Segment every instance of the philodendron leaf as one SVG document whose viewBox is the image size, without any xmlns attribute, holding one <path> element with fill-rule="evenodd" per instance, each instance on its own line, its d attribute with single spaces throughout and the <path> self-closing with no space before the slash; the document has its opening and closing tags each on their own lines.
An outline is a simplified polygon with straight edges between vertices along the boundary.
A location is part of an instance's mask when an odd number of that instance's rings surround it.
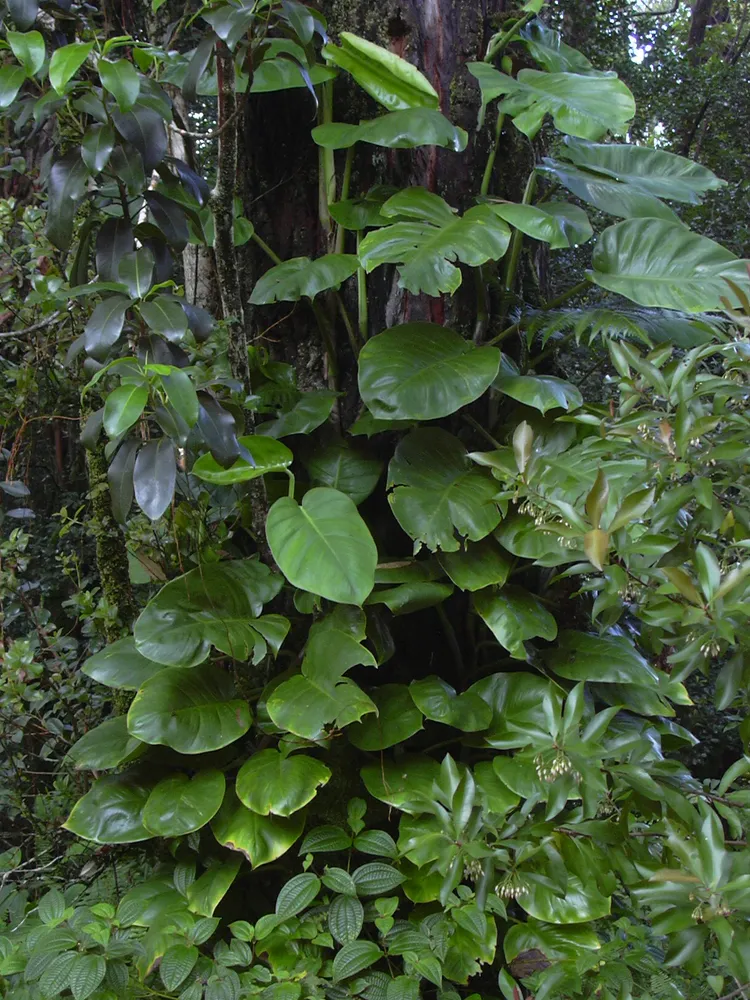
<svg viewBox="0 0 750 1000">
<path fill-rule="evenodd" d="M 76 804 L 64 825 L 65 829 L 80 837 L 102 844 L 124 844 L 148 840 L 152 835 L 144 827 L 141 820 L 142 812 L 149 795 L 151 787 L 139 772 L 129 771 L 121 774 L 100 778 Z"/>
<path fill-rule="evenodd" d="M 348 72 L 367 93 L 390 111 L 421 107 L 437 109 L 439 105 L 439 96 L 427 79 L 415 66 L 390 51 L 348 32 L 340 32 L 340 46 L 326 45 L 322 52 L 327 61 Z"/>
<path fill-rule="evenodd" d="M 608 131 L 623 135 L 635 112 L 635 102 L 629 88 L 612 73 L 598 73 L 594 79 L 588 75 L 566 72 L 549 73 L 530 69 L 522 69 L 515 78 L 498 71 L 486 63 L 470 63 L 467 67 L 479 83 L 482 95 L 482 113 L 489 102 L 500 96 L 505 96 L 503 111 L 513 117 L 514 125 L 531 139 L 536 136 L 547 114 L 552 116 L 555 127 L 566 134 L 592 140 L 601 139 Z"/>
<path fill-rule="evenodd" d="M 314 260 L 304 257 L 293 258 L 271 268 L 256 282 L 250 300 L 254 305 L 269 304 L 279 301 L 296 301 L 304 296 L 313 299 L 321 292 L 336 287 L 355 273 L 359 265 L 358 257 L 350 254 L 328 254 Z"/>
<path fill-rule="evenodd" d="M 440 776 L 440 765 L 432 758 L 425 756 L 405 756 L 394 762 L 388 760 L 366 765 L 361 772 L 362 779 L 367 790 L 372 796 L 399 810 L 414 815 L 430 811 L 435 796 L 434 787 Z"/>
<path fill-rule="evenodd" d="M 475 544 L 469 544 L 465 550 L 443 553 L 439 556 L 440 564 L 453 583 L 462 590 L 477 591 L 493 585 L 503 585 L 507 580 L 511 567 L 511 562 L 492 538 L 487 538 Z"/>
<path fill-rule="evenodd" d="M 267 704 L 268 713 L 275 725 L 306 739 L 317 739 L 327 724 L 334 723 L 341 728 L 376 710 L 374 703 L 357 685 L 343 675 L 354 665 L 377 666 L 376 660 L 372 653 L 361 644 L 366 635 L 365 615 L 359 609 L 342 605 L 311 628 L 300 674 L 282 682 L 269 696 Z"/>
<path fill-rule="evenodd" d="M 585 212 L 577 206 L 562 202 L 550 202 L 539 206 L 510 203 L 492 204 L 493 211 L 501 218 L 530 237 L 550 244 L 551 249 L 567 248 L 585 242 L 593 236 L 593 230 Z"/>
<path fill-rule="evenodd" d="M 183 836 L 198 830 L 211 820 L 220 808 L 225 794 L 225 779 L 222 771 L 211 769 L 196 772 L 192 777 L 182 772 L 163 779 L 152 790 L 143 810 L 142 819 L 144 826 L 156 836 L 165 837 Z"/>
<path fill-rule="evenodd" d="M 71 748 L 66 756 L 76 769 L 106 770 L 136 759 L 145 749 L 144 744 L 130 735 L 127 730 L 127 720 L 125 716 L 119 716 L 102 723 L 82 736 Z"/>
<path fill-rule="evenodd" d="M 476 694 L 470 691 L 459 694 L 439 677 L 434 676 L 410 683 L 409 692 L 416 706 L 426 718 L 451 726 L 465 732 L 473 732 L 487 729 L 492 719 L 492 708 Z"/>
<path fill-rule="evenodd" d="M 584 884 L 578 876 L 569 876 L 564 896 L 557 895 L 550 888 L 535 881 L 528 884 L 525 891 L 518 896 L 518 902 L 522 909 L 537 919 L 553 924 L 577 924 L 603 918 L 610 913 L 611 898 L 601 894 L 593 880 Z"/>
<path fill-rule="evenodd" d="M 131 734 L 146 743 L 164 745 L 185 754 L 206 753 L 226 746 L 243 736 L 250 726 L 252 715 L 247 702 L 236 697 L 229 677 L 220 667 L 204 665 L 193 669 L 169 668 L 154 676 L 141 687 L 128 711 L 128 729 Z"/>
<path fill-rule="evenodd" d="M 638 651 L 630 640 L 623 636 L 596 636 L 576 631 L 565 631 L 560 633 L 556 647 L 544 651 L 545 661 L 553 672 L 566 679 L 576 681 L 587 681 L 606 684 L 634 684 L 646 687 L 659 686 L 659 675 Z"/>
<path fill-rule="evenodd" d="M 580 168 L 610 177 L 655 197 L 696 204 L 700 202 L 706 192 L 719 189 L 726 184 L 710 170 L 694 161 L 661 149 L 637 145 L 633 143 L 603 144 L 590 143 L 568 137 L 561 155 L 574 163 Z"/>
<path fill-rule="evenodd" d="M 285 757 L 276 749 L 267 749 L 254 754 L 242 767 L 237 775 L 236 786 L 237 797 L 251 810 L 261 815 L 290 816 L 309 803 L 315 797 L 318 788 L 326 784 L 332 775 L 330 769 L 320 761 L 302 754 Z"/>
<path fill-rule="evenodd" d="M 392 510 L 402 527 L 419 545 L 423 544 L 433 551 L 456 552 L 461 548 L 457 533 L 474 541 L 482 539 L 496 527 L 502 517 L 494 500 L 497 484 L 494 479 L 471 462 L 465 449 L 459 440 L 441 429 L 421 428 L 410 433 L 399 444 L 388 470 L 388 485 L 394 488 L 388 497 Z"/>
<path fill-rule="evenodd" d="M 511 230 L 487 205 L 476 205 L 460 216 L 439 196 L 415 186 L 399 192 L 385 202 L 381 209 L 382 216 L 404 218 L 409 221 L 400 221 L 369 233 L 360 244 L 359 259 L 366 272 L 370 272 L 384 263 L 399 264 L 400 286 L 413 293 L 423 292 L 433 296 L 456 291 L 463 279 L 455 261 L 475 267 L 503 256 L 509 244 Z"/>
<path fill-rule="evenodd" d="M 410 696 L 409 688 L 402 684 L 385 684 L 373 691 L 372 697 L 378 714 L 367 716 L 364 720 L 349 727 L 347 731 L 350 741 L 359 749 L 371 751 L 384 749 L 394 745 L 403 743 L 422 728 L 422 714 Z"/>
<path fill-rule="evenodd" d="M 519 748 L 549 738 L 549 720 L 545 705 L 551 703 L 553 712 L 559 715 L 563 701 L 563 692 L 556 684 L 544 678 L 524 672 L 503 673 L 497 672 L 473 684 L 468 692 L 484 700 L 492 711 L 492 718 L 484 738 L 488 745 L 497 749 Z"/>
<path fill-rule="evenodd" d="M 205 917 L 212 918 L 216 908 L 231 887 L 242 865 L 242 858 L 237 858 L 229 861 L 218 860 L 212 863 L 204 873 L 186 889 L 186 895 L 190 911 Z M 214 918 L 213 925 L 218 925 L 218 918 Z"/>
<path fill-rule="evenodd" d="M 257 428 L 256 434 L 276 438 L 280 438 L 297 434 L 307 434 L 316 429 L 328 419 L 336 399 L 336 394 L 330 390 L 312 390 L 303 393 L 301 397 L 292 409 L 286 412 L 282 412 L 274 419 L 261 424 Z"/>
<path fill-rule="evenodd" d="M 312 138 L 319 145 L 325 148 L 336 149 L 349 148 L 357 142 L 363 142 L 386 148 L 402 148 L 409 149 L 427 145 L 444 147 L 459 153 L 466 148 L 468 137 L 464 130 L 454 125 L 437 110 L 425 108 L 420 108 L 394 112 L 356 125 L 333 123 L 317 126 L 312 132 Z"/>
<path fill-rule="evenodd" d="M 453 331 L 433 323 L 416 322 L 389 328 L 367 342 L 359 355 L 359 386 L 361 397 L 374 417 L 381 419 L 431 420 L 447 416 L 478 398 L 489 388 L 499 369 L 501 356 L 499 349 L 492 347 L 477 347 Z"/>
<path fill-rule="evenodd" d="M 283 855 L 301 835 L 304 825 L 304 813 L 298 812 L 290 817 L 264 816 L 247 809 L 238 799 L 233 789 L 228 788 L 221 808 L 210 825 L 217 841 L 225 847 L 243 853 L 254 868 L 270 863 Z"/>
<path fill-rule="evenodd" d="M 551 640 L 557 636 L 557 625 L 555 619 L 536 596 L 520 588 L 506 587 L 499 591 L 487 590 L 478 592 L 474 597 L 475 608 L 497 639 L 511 654 L 514 658 L 526 659 L 526 652 L 523 644 L 526 640 L 538 637 Z"/>
<path fill-rule="evenodd" d="M 568 72 L 596 76 L 600 75 L 585 55 L 565 43 L 560 33 L 550 28 L 540 20 L 536 18 L 521 30 L 520 38 L 527 47 L 533 59 L 546 70 L 552 73 Z"/>
<path fill-rule="evenodd" d="M 167 584 L 148 604 L 137 620 L 134 629 L 136 645 L 140 653 L 149 659 L 171 666 L 192 667 L 206 659 L 213 644 L 228 656 L 245 661 L 253 655 L 258 659 L 265 655 L 269 644 L 276 652 L 288 628 L 288 622 L 280 616 L 271 615 L 259 618 L 263 605 L 274 598 L 282 586 L 282 578 L 256 559 L 245 559 L 206 565 L 190 571 Z"/>
<path fill-rule="evenodd" d="M 690 231 L 683 226 L 658 219 L 632 219 L 607 228 L 599 238 L 593 257 L 593 268 L 587 275 L 599 286 L 622 295 L 641 305 L 673 309 L 694 313 L 722 309 L 722 298 L 732 298 L 726 279 L 730 279 L 743 289 L 748 290 L 747 263 L 713 241 Z"/>
<path fill-rule="evenodd" d="M 383 471 L 382 461 L 342 440 L 317 450 L 304 462 L 312 484 L 336 489 L 350 497 L 355 504 L 359 505 L 372 493 Z"/>
<path fill-rule="evenodd" d="M 268 543 L 278 566 L 292 585 L 339 603 L 361 605 L 373 588 L 377 551 L 371 535 L 352 500 L 340 491 L 328 488 L 314 488 L 306 494 L 301 505 L 289 497 L 280 498 L 270 509 L 266 525 Z"/>
<path fill-rule="evenodd" d="M 148 679 L 164 669 L 164 665 L 152 661 L 141 655 L 136 648 L 134 637 L 128 636 L 109 645 L 86 660 L 81 668 L 84 674 L 104 685 L 125 690 L 136 691 Z"/>
<path fill-rule="evenodd" d="M 198 478 L 217 485 L 228 485 L 248 481 L 269 473 L 285 471 L 293 462 L 293 454 L 284 444 L 271 438 L 258 435 L 252 435 L 239 438 L 239 442 L 253 458 L 255 465 L 251 465 L 242 455 L 228 468 L 223 468 L 215 460 L 211 454 L 204 454 L 193 465 L 192 474 Z"/>
<path fill-rule="evenodd" d="M 558 408 L 569 410 L 577 409 L 583 405 L 583 398 L 578 388 L 569 382 L 553 376 L 519 375 L 501 373 L 493 380 L 493 387 L 508 396 L 543 413 Z"/>
</svg>

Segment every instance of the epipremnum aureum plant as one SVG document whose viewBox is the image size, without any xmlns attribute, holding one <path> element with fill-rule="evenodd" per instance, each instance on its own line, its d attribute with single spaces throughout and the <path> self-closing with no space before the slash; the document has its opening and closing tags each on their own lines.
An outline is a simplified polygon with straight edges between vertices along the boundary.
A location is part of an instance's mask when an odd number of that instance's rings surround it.
<svg viewBox="0 0 750 1000">
<path fill-rule="evenodd" d="M 65 284 L 49 291 L 51 310 L 67 300 L 83 319 L 71 360 L 87 373 L 85 444 L 105 436 L 113 512 L 124 523 L 136 504 L 153 522 L 195 502 L 226 520 L 225 544 L 154 593 L 128 635 L 90 658 L 82 669 L 101 684 L 130 693 L 128 710 L 91 731 L 70 751 L 75 764 L 99 775 L 66 820 L 68 831 L 99 844 L 165 843 L 162 868 L 114 906 L 70 907 L 53 891 L 0 941 L 1 971 L 18 997 L 160 995 L 215 998 L 414 1000 L 420 993 L 449 1000 L 472 990 L 508 998 L 638 997 L 638 975 L 673 966 L 708 979 L 718 995 L 750 981 L 750 856 L 744 849 L 747 757 L 714 784 L 694 780 L 674 752 L 694 740 L 675 720 L 690 673 L 716 665 L 719 708 L 741 705 L 745 688 L 750 530 L 746 472 L 748 347 L 739 333 L 748 310 L 746 263 L 687 227 L 670 204 L 693 204 L 722 184 L 708 169 L 664 151 L 618 141 L 636 108 L 617 75 L 599 71 L 540 20 L 532 2 L 468 69 L 493 116 L 491 161 L 473 202 L 461 210 L 426 188 L 351 190 L 354 157 L 437 144 L 460 158 L 469 137 L 442 114 L 432 84 L 409 62 L 353 34 L 329 40 L 321 15 L 293 0 L 210 4 L 184 18 L 203 26 L 196 50 L 92 37 L 80 12 L 76 37 L 57 49 L 35 26 L 37 4 L 9 2 L 0 96 L 9 117 L 44 125 L 57 113 L 61 140 L 47 167 L 48 235 L 65 254 Z M 222 327 L 183 294 L 177 257 L 189 243 L 215 245 L 217 260 L 255 234 L 247 219 L 170 149 L 173 96 L 219 95 L 219 130 L 236 102 L 236 92 L 307 87 L 321 107 L 311 140 L 320 149 L 321 221 L 330 229 L 330 251 L 316 259 L 271 260 L 251 295 L 258 317 L 274 302 L 301 302 L 328 355 L 329 385 L 302 392 L 291 367 L 251 349 L 252 386 L 239 384 L 211 354 L 212 336 L 235 337 L 231 300 Z M 366 302 L 369 275 L 389 267 L 409 294 L 452 295 L 476 268 L 501 286 L 505 330 L 453 329 L 424 321 L 371 330 Z M 556 251 L 591 245 L 584 285 L 532 310 L 518 297 L 517 272 L 527 237 Z M 561 134 L 530 174 L 521 204 L 492 196 L 492 166 L 504 121 L 532 140 L 547 121 Z M 615 373 L 607 401 L 585 403 L 578 387 L 537 366 L 563 334 L 600 345 Z M 382 108 L 360 124 L 333 122 L 331 90 L 340 75 L 352 77 Z M 441 630 L 449 654 L 437 670 L 395 642 L 418 612 L 420 626 Z M 332 317 L 341 315 L 359 377 L 343 408 Z M 496 66 L 512 42 L 537 66 L 510 75 Z M 268 498 L 264 541 L 239 527 Z M 592 306 L 565 307 L 584 287 L 601 289 Z M 341 421 L 356 391 L 361 405 L 355 423 Z"/>
</svg>

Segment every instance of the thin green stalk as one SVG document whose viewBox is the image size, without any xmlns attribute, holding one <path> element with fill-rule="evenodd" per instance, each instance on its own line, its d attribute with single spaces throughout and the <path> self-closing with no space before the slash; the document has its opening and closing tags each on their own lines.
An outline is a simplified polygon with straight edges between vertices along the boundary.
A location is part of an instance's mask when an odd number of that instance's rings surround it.
<svg viewBox="0 0 750 1000">
<path fill-rule="evenodd" d="M 347 199 L 349 194 L 353 163 L 354 157 L 355 145 L 352 145 L 347 151 L 340 195 L 338 200 L 343 201 Z M 345 234 L 345 230 L 341 225 L 337 225 L 334 252 L 338 254 L 343 252 Z"/>
<path fill-rule="evenodd" d="M 462 414 L 463 419 L 491 444 L 494 449 L 501 449 L 502 445 L 473 417 L 467 413 Z"/>
<path fill-rule="evenodd" d="M 360 335 L 363 341 L 368 340 L 368 308 L 366 274 L 364 268 L 360 266 L 357 271 L 358 314 L 358 326 Z M 359 248 L 362 236 L 360 231 L 357 234 L 357 252 L 359 252 Z"/>
<path fill-rule="evenodd" d="M 285 469 L 286 472 L 289 478 L 288 496 L 293 499 L 295 494 L 295 490 L 296 482 L 294 474 L 288 469 Z"/>
<path fill-rule="evenodd" d="M 331 231 L 331 219 L 328 206 L 336 197 L 336 185 L 334 151 L 320 146 L 319 151 L 319 218 L 322 228 L 329 235 Z M 330 124 L 333 119 L 333 92 L 331 80 L 321 85 L 322 98 L 320 103 L 319 118 L 321 124 Z"/>
<path fill-rule="evenodd" d="M 510 249 L 507 259 L 504 276 L 504 301 L 502 315 L 503 320 L 507 314 L 515 281 L 522 248 L 524 235 L 519 229 L 515 229 L 512 237 Z M 527 205 L 531 203 L 535 192 L 537 183 L 536 170 L 532 170 L 527 181 L 523 197 L 522 204 Z"/>
<path fill-rule="evenodd" d="M 490 41 L 487 52 L 484 58 L 484 62 L 490 63 L 502 52 L 524 26 L 537 15 L 533 12 L 528 12 L 507 30 L 504 33 L 494 36 Z"/>
<path fill-rule="evenodd" d="M 442 605 L 437 605 L 436 609 L 442 625 L 443 631 L 454 660 L 459 676 L 463 676 L 464 672 L 463 658 L 455 631 Z"/>
<path fill-rule="evenodd" d="M 335 296 L 337 303 L 347 334 L 353 354 L 357 358 L 360 350 L 360 346 L 357 339 L 348 311 L 340 294 L 336 291 Z"/>
<path fill-rule="evenodd" d="M 484 196 L 488 195 L 491 178 L 499 148 L 501 134 L 505 119 L 505 115 L 501 112 L 497 117 L 493 144 L 489 154 L 480 189 L 480 195 Z"/>
<path fill-rule="evenodd" d="M 253 240 L 259 247 L 269 258 L 273 263 L 277 265 L 282 263 L 282 260 L 268 245 L 255 231 L 252 236 Z"/>
<path fill-rule="evenodd" d="M 570 288 L 545 304 L 543 309 L 548 310 L 553 309 L 562 304 L 566 301 L 584 291 L 590 287 L 590 282 L 587 280 L 583 280 Z"/>
<path fill-rule="evenodd" d="M 334 340 L 328 320 L 320 306 L 312 299 L 311 306 L 323 343 L 328 360 L 328 367 L 330 376 L 335 386 L 338 375 L 338 367 Z"/>
</svg>

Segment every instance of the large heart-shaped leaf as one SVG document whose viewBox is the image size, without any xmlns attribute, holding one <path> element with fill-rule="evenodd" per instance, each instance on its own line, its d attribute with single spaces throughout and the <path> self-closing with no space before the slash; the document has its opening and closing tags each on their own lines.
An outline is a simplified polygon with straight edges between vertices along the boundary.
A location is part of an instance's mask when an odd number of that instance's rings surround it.
<svg viewBox="0 0 750 1000">
<path fill-rule="evenodd" d="M 654 306 L 694 313 L 722 309 L 721 298 L 733 298 L 726 280 L 731 279 L 742 288 L 750 290 L 746 263 L 712 240 L 691 232 L 683 226 L 656 219 L 632 219 L 607 228 L 598 240 L 589 277 L 599 286 L 622 295 L 644 306 Z"/>
<path fill-rule="evenodd" d="M 390 328 L 367 342 L 359 356 L 359 389 L 363 400 L 375 418 L 429 420 L 446 416 L 479 398 L 488 388 L 497 374 L 501 357 L 498 349 L 491 347 L 477 347 L 453 331 L 433 323 L 416 322 Z"/>
<path fill-rule="evenodd" d="M 65 829 L 80 837 L 102 844 L 121 844 L 138 842 L 149 839 L 152 835 L 143 825 L 141 819 L 142 811 L 150 793 L 151 787 L 139 772 L 130 771 L 121 774 L 100 778 L 76 804 L 64 825 Z"/>
<path fill-rule="evenodd" d="M 501 520 L 500 512 L 494 500 L 498 485 L 485 471 L 474 466 L 460 440 L 444 431 L 436 428 L 421 428 L 412 432 L 400 442 L 389 467 L 388 485 L 394 488 L 388 497 L 392 510 L 402 527 L 419 545 L 423 544 L 433 551 L 456 552 L 461 545 L 455 534 L 477 541 L 489 534 Z"/>
<path fill-rule="evenodd" d="M 356 272 L 360 262 L 354 254 L 328 254 L 315 260 L 305 257 L 293 258 L 271 268 L 255 284 L 250 300 L 252 304 L 261 305 L 281 301 L 295 301 L 305 296 L 312 299 L 324 290 L 338 287 Z"/>
<path fill-rule="evenodd" d="M 709 169 L 693 161 L 665 150 L 629 143 L 607 144 L 596 144 L 566 137 L 563 155 L 581 168 L 616 179 L 655 197 L 696 204 L 707 191 L 717 190 L 726 184 Z"/>
<path fill-rule="evenodd" d="M 191 754 L 204 753 L 219 749 L 239 739 L 249 728 L 252 716 L 248 703 L 237 697 L 227 674 L 219 668 L 209 664 L 194 669 L 178 668 L 165 669 L 143 684 L 128 710 L 128 729 L 131 734 L 145 743 L 169 746 L 180 753 Z"/>
<path fill-rule="evenodd" d="M 269 473 L 284 471 L 292 464 L 293 458 L 292 452 L 284 445 L 270 437 L 254 435 L 239 438 L 240 443 L 252 457 L 256 464 L 252 465 L 242 455 L 227 469 L 218 464 L 211 454 L 204 454 L 193 465 L 192 474 L 198 478 L 216 485 L 230 485 L 241 482 L 245 482 Z"/>
<path fill-rule="evenodd" d="M 362 768 L 361 776 L 366 789 L 372 796 L 401 811 L 416 815 L 430 810 L 434 795 L 434 786 L 440 776 L 440 765 L 432 758 L 425 756 L 405 756 L 395 762 L 387 760 L 369 764 Z"/>
<path fill-rule="evenodd" d="M 192 777 L 184 773 L 179 773 L 163 779 L 152 790 L 143 810 L 142 819 L 144 826 L 156 836 L 165 837 L 184 836 L 201 828 L 213 818 L 221 806 L 225 792 L 225 780 L 223 772 L 213 769 L 197 771 Z"/>
<path fill-rule="evenodd" d="M 290 583 L 297 587 L 339 603 L 361 605 L 373 588 L 377 553 L 374 541 L 351 499 L 340 491 L 328 488 L 314 488 L 306 494 L 301 505 L 289 497 L 280 498 L 270 509 L 266 525 L 267 538 L 275 561 Z"/>
<path fill-rule="evenodd" d="M 326 618 L 312 625 L 300 674 L 281 683 L 268 697 L 267 708 L 270 718 L 280 728 L 307 739 L 316 739 L 328 723 L 335 723 L 339 729 L 359 719 L 366 713 L 377 711 L 374 703 L 357 685 L 343 675 L 354 665 L 377 666 L 376 657 L 360 643 L 367 637 L 364 613 L 350 606 L 339 606 Z"/>
<path fill-rule="evenodd" d="M 474 597 L 475 608 L 497 639 L 515 658 L 526 659 L 526 652 L 523 644 L 526 640 L 537 637 L 552 640 L 557 636 L 557 625 L 555 619 L 536 596 L 520 588 L 506 587 L 499 591 L 489 590 L 478 592 Z"/>
<path fill-rule="evenodd" d="M 358 506 L 372 493 L 383 471 L 383 465 L 381 461 L 362 450 L 353 447 L 342 440 L 317 450 L 304 462 L 313 485 L 334 488 L 350 497 Z"/>
<path fill-rule="evenodd" d="M 274 615 L 259 619 L 263 605 L 273 599 L 282 585 L 282 578 L 256 559 L 246 559 L 207 565 L 191 571 L 165 585 L 149 603 L 136 621 L 134 631 L 137 648 L 144 657 L 166 665 L 191 667 L 205 660 L 213 644 L 227 655 L 242 661 L 253 655 L 265 656 L 267 639 L 275 651 L 287 630 L 285 626 L 278 642 L 273 633 L 274 626 L 283 627 L 286 620 Z"/>
<path fill-rule="evenodd" d="M 340 46 L 326 45 L 323 50 L 323 56 L 336 66 L 347 71 L 365 91 L 390 111 L 421 107 L 438 109 L 439 105 L 439 96 L 427 79 L 415 66 L 390 51 L 349 32 L 340 32 Z"/>
<path fill-rule="evenodd" d="M 384 263 L 399 264 L 400 286 L 413 293 L 424 292 L 433 296 L 455 292 L 463 279 L 454 262 L 458 261 L 476 267 L 490 260 L 498 260 L 505 254 L 510 238 L 510 230 L 488 205 L 476 205 L 460 216 L 439 196 L 418 187 L 402 190 L 384 203 L 380 212 L 386 217 L 406 217 L 409 221 L 401 221 L 369 233 L 360 243 L 359 260 L 368 273 Z"/>
<path fill-rule="evenodd" d="M 377 710 L 377 715 L 372 715 L 349 727 L 348 736 L 353 745 L 360 749 L 370 751 L 381 750 L 404 742 L 423 728 L 422 721 L 422 714 L 410 696 L 409 688 L 402 684 L 388 684 L 378 687 L 371 696 Z"/>
<path fill-rule="evenodd" d="M 498 71 L 486 63 L 471 63 L 467 67 L 480 84 L 483 110 L 490 101 L 505 95 L 501 110 L 512 116 L 516 127 L 531 139 L 536 136 L 547 114 L 552 116 L 555 127 L 567 134 L 591 140 L 601 139 L 608 131 L 623 135 L 635 112 L 635 102 L 629 88 L 612 73 L 599 73 L 595 79 L 588 75 L 568 72 L 549 73 L 530 69 L 522 69 L 515 79 Z"/>
<path fill-rule="evenodd" d="M 240 800 L 252 811 L 261 815 L 290 816 L 309 803 L 315 797 L 318 788 L 326 784 L 332 775 L 330 769 L 318 760 L 302 754 L 285 757 L 276 749 L 266 749 L 255 754 L 241 767 L 236 780 L 236 793 Z"/>
<path fill-rule="evenodd" d="M 554 713 L 558 715 L 562 708 L 563 692 L 555 684 L 544 678 L 523 672 L 503 673 L 498 672 L 475 683 L 469 690 L 488 704 L 492 710 L 492 719 L 484 738 L 489 745 L 497 749 L 519 748 L 549 738 L 549 719 L 545 703 L 550 702 Z"/>
<path fill-rule="evenodd" d="M 464 732 L 473 732 L 485 729 L 489 726 L 493 714 L 490 706 L 474 692 L 469 691 L 459 694 L 439 677 L 431 676 L 419 681 L 412 682 L 408 689 L 415 704 L 423 715 L 430 720 L 454 727 Z"/>
<path fill-rule="evenodd" d="M 568 410 L 576 409 L 583 405 L 583 398 L 578 388 L 569 382 L 554 376 L 517 375 L 502 373 L 493 382 L 494 388 L 518 401 L 545 413 L 549 410 L 557 408 Z"/>
<path fill-rule="evenodd" d="M 563 202 L 550 202 L 539 206 L 509 203 L 492 204 L 493 211 L 501 218 L 530 237 L 550 244 L 551 249 L 565 248 L 585 242 L 593 236 L 593 230 L 584 211 L 577 206 Z"/>
<path fill-rule="evenodd" d="M 127 690 L 135 691 L 148 679 L 164 669 L 164 665 L 147 659 L 136 649 L 135 640 L 131 635 L 109 645 L 86 660 L 81 669 L 85 674 L 98 682 L 107 686 Z"/>
<path fill-rule="evenodd" d="M 659 684 L 659 675 L 638 651 L 630 640 L 623 636 L 598 636 L 576 631 L 565 631 L 560 634 L 557 646 L 544 652 L 545 660 L 553 672 L 569 680 L 613 684 L 633 684 L 649 687 Z"/>
<path fill-rule="evenodd" d="M 602 895 L 594 882 L 584 885 L 578 876 L 569 876 L 564 896 L 555 895 L 552 889 L 535 881 L 529 883 L 524 892 L 518 896 L 518 902 L 522 909 L 537 919 L 554 924 L 576 924 L 603 918 L 609 914 L 611 901 L 610 897 Z"/>
<path fill-rule="evenodd" d="M 477 591 L 493 585 L 503 585 L 507 580 L 511 567 L 511 562 L 493 539 L 487 538 L 476 544 L 469 544 L 465 550 L 443 553 L 439 556 L 440 564 L 453 583 L 462 590 Z"/>
<path fill-rule="evenodd" d="M 414 148 L 425 145 L 440 146 L 459 152 L 465 149 L 468 139 L 467 132 L 454 125 L 437 110 L 425 108 L 408 110 L 396 111 L 378 118 L 355 125 L 333 123 L 321 125 L 312 130 L 312 138 L 321 147 L 335 149 L 349 148 L 357 142 L 364 142 L 386 148 Z"/>
<path fill-rule="evenodd" d="M 535 19 L 521 30 L 520 37 L 528 49 L 533 59 L 551 73 L 568 72 L 595 76 L 599 75 L 587 57 L 564 42 L 560 33 L 544 24 L 541 20 Z"/>
<path fill-rule="evenodd" d="M 213 917 L 214 911 L 233 883 L 242 865 L 242 858 L 225 862 L 218 860 L 211 864 L 208 868 L 197 880 L 187 887 L 186 895 L 190 911 L 205 917 Z"/>
<path fill-rule="evenodd" d="M 106 770 L 136 759 L 145 749 L 144 744 L 130 735 L 127 729 L 127 720 L 125 716 L 119 716 L 100 724 L 80 738 L 71 748 L 66 756 L 77 769 Z"/>
<path fill-rule="evenodd" d="M 290 817 L 264 816 L 250 810 L 239 801 L 233 789 L 227 789 L 223 805 L 210 825 L 217 841 L 225 847 L 243 853 L 254 868 L 270 863 L 283 855 L 301 835 L 304 825 L 304 813 L 298 812 Z"/>
</svg>

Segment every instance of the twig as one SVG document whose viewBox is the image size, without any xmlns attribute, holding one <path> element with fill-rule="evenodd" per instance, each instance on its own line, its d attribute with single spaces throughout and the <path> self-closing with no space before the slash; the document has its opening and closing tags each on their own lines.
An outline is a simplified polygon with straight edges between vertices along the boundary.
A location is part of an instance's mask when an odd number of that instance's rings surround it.
<svg viewBox="0 0 750 1000">
<path fill-rule="evenodd" d="M 61 311 L 57 311 L 44 320 L 30 326 L 23 330 L 18 331 L 0 332 L 0 338 L 15 338 L 24 336 L 36 332 L 53 324 L 61 314 Z M 68 318 L 66 313 L 65 318 Z"/>
</svg>

